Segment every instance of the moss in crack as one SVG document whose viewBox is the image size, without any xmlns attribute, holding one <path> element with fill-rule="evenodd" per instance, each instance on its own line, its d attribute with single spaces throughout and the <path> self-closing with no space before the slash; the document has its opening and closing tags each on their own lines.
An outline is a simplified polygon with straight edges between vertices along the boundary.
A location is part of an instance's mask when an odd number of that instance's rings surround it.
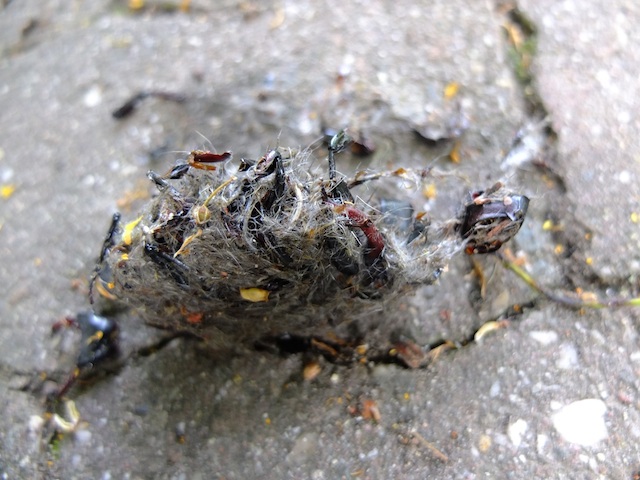
<svg viewBox="0 0 640 480">
<path fill-rule="evenodd" d="M 536 26 L 528 16 L 513 3 L 504 4 L 500 9 L 505 15 L 503 26 L 507 43 L 507 50 L 514 74 L 519 82 L 523 87 L 523 93 L 529 115 L 541 118 L 545 117 L 548 112 L 537 90 L 535 83 L 535 76 L 532 70 L 533 60 L 537 52 L 538 34 Z"/>
</svg>

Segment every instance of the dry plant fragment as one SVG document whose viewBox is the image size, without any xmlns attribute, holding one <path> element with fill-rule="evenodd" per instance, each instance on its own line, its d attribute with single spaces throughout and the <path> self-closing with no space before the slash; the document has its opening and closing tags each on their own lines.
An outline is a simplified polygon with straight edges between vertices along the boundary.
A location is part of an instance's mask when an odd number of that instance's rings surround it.
<svg viewBox="0 0 640 480">
<path fill-rule="evenodd" d="M 308 382 L 313 381 L 322 372 L 322 368 L 318 362 L 314 360 L 306 364 L 303 369 L 303 379 Z"/>
</svg>

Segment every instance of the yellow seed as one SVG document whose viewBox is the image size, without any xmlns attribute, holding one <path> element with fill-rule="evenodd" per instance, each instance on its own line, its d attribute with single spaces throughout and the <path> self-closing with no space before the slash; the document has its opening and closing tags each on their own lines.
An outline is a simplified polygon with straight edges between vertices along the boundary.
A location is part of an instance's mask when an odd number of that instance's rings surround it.
<svg viewBox="0 0 640 480">
<path fill-rule="evenodd" d="M 435 184 L 431 183 L 431 184 L 426 185 L 422 192 L 424 197 L 431 200 L 432 199 L 436 198 L 437 194 L 437 190 Z"/>
<path fill-rule="evenodd" d="M 593 258 L 592 257 L 588 257 L 585 259 L 585 263 L 588 265 L 592 265 L 593 262 Z"/>
<path fill-rule="evenodd" d="M 270 292 L 264 289 L 253 287 L 249 288 L 240 288 L 240 294 L 243 299 L 252 302 L 264 302 L 268 301 L 268 299 Z"/>
<path fill-rule="evenodd" d="M 123 230 L 122 239 L 123 243 L 127 246 L 131 245 L 133 241 L 133 231 L 138 224 L 139 224 L 143 217 L 141 216 L 136 219 L 130 222 L 125 226 Z"/>
<path fill-rule="evenodd" d="M 445 87 L 444 92 L 444 96 L 447 100 L 452 98 L 456 96 L 459 90 L 459 86 L 461 86 L 456 82 L 449 82 Z"/>
<path fill-rule="evenodd" d="M 639 223 L 640 221 L 640 215 L 636 212 L 632 212 L 630 216 L 631 221 L 634 223 Z"/>
<path fill-rule="evenodd" d="M 555 224 L 551 219 L 550 221 L 549 219 L 544 221 L 542 227 L 544 231 L 556 232 L 560 232 L 563 231 L 564 227 L 560 224 Z"/>
<path fill-rule="evenodd" d="M 143 8 L 144 8 L 144 0 L 129 0 L 128 5 L 131 10 L 139 10 Z"/>
<path fill-rule="evenodd" d="M 92 343 L 101 341 L 102 340 L 104 336 L 104 332 L 102 331 L 98 331 L 93 335 L 88 338 L 87 337 L 86 344 L 88 345 L 92 344 Z"/>
<path fill-rule="evenodd" d="M 564 252 L 564 248 L 563 245 L 557 244 L 554 249 L 555 254 L 559 255 L 563 253 Z"/>
<path fill-rule="evenodd" d="M 593 292 L 580 292 L 579 295 L 581 300 L 586 303 L 597 303 L 598 299 L 597 295 Z"/>
<path fill-rule="evenodd" d="M 16 186 L 12 184 L 8 184 L 0 186 L 0 197 L 6 199 L 12 196 L 16 189 Z"/>
<path fill-rule="evenodd" d="M 115 287 L 115 283 L 108 283 L 101 281 L 99 278 L 96 282 L 94 287 L 102 297 L 112 300 L 117 300 L 117 297 L 111 292 Z"/>
<path fill-rule="evenodd" d="M 452 162 L 457 164 L 460 163 L 461 159 L 460 152 L 460 147 L 461 143 L 460 141 L 456 141 L 453 146 L 449 154 L 449 157 Z"/>
<path fill-rule="evenodd" d="M 478 449 L 483 453 L 486 453 L 491 447 L 492 442 L 491 437 L 485 434 L 480 437 L 478 445 Z"/>
</svg>

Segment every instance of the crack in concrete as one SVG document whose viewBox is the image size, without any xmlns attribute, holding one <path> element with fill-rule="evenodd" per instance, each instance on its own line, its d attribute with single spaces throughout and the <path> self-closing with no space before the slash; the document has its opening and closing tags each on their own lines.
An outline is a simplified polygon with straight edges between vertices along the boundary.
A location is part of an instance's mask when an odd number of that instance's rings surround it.
<svg viewBox="0 0 640 480">
<path fill-rule="evenodd" d="M 559 201 L 553 203 L 544 216 L 555 224 L 563 227 L 551 232 L 554 243 L 562 248 L 562 253 L 556 257 L 562 268 L 565 287 L 574 290 L 589 285 L 601 291 L 611 289 L 620 290 L 629 289 L 630 283 L 628 276 L 605 281 L 589 264 L 584 253 L 593 235 L 591 229 L 572 214 L 580 207 L 568 198 L 565 177 L 567 173 L 561 171 L 559 147 L 559 133 L 552 126 L 549 118 L 550 113 L 537 86 L 537 79 L 533 66 L 537 50 L 538 27 L 515 2 L 498 7 L 505 19 L 505 38 L 513 72 L 521 88 L 521 93 L 531 125 L 540 130 L 545 139 L 544 144 L 540 145 L 539 159 L 531 162 L 543 175 L 549 177 L 558 188 Z M 515 150 L 524 139 L 527 133 L 525 129 L 517 136 L 511 149 Z"/>
</svg>

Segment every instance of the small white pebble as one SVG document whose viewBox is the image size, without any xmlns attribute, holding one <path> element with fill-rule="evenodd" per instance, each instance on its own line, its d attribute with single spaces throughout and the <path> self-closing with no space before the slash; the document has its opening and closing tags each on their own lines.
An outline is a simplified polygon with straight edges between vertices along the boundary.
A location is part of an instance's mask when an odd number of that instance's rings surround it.
<svg viewBox="0 0 640 480">
<path fill-rule="evenodd" d="M 537 437 L 537 453 L 540 455 L 544 454 L 545 448 L 548 442 L 548 436 L 543 434 L 539 434 Z"/>
<path fill-rule="evenodd" d="M 618 182 L 626 184 L 631 183 L 631 172 L 630 174 L 628 170 L 622 170 L 618 175 Z"/>
<path fill-rule="evenodd" d="M 495 398 L 499 395 L 501 390 L 501 386 L 499 381 L 495 381 L 492 385 L 489 393 L 491 398 Z"/>
<path fill-rule="evenodd" d="M 601 441 L 607 438 L 608 434 L 604 419 L 606 411 L 606 405 L 602 400 L 596 399 L 585 399 L 571 403 L 565 406 L 551 417 L 553 425 L 563 439 L 568 442 L 584 446 L 592 446 Z"/>
<path fill-rule="evenodd" d="M 611 76 L 610 74 L 607 70 L 601 69 L 596 72 L 595 79 L 596 77 L 596 79 L 604 89 L 608 89 L 610 87 L 611 83 Z"/>
<path fill-rule="evenodd" d="M 561 409 L 563 406 L 561 402 L 557 401 L 551 401 L 550 403 L 550 407 L 553 411 L 557 411 Z"/>
<path fill-rule="evenodd" d="M 529 332 L 529 336 L 536 341 L 541 344 L 546 346 L 556 342 L 558 339 L 558 335 L 555 331 L 549 330 L 543 331 L 533 331 Z"/>
<path fill-rule="evenodd" d="M 39 432 L 42 428 L 44 423 L 44 419 L 41 416 L 37 415 L 32 415 L 29 419 L 28 426 L 29 432 L 33 433 L 35 432 Z"/>
<path fill-rule="evenodd" d="M 521 445 L 523 437 L 528 429 L 528 425 L 526 421 L 522 419 L 518 419 L 513 423 L 508 426 L 507 433 L 509 438 L 515 447 L 519 447 Z"/>
<path fill-rule="evenodd" d="M 80 444 L 84 444 L 88 443 L 91 439 L 92 435 L 91 433 L 92 432 L 87 429 L 80 429 L 74 433 L 74 439 Z"/>
<path fill-rule="evenodd" d="M 102 102 L 102 91 L 100 87 L 94 84 L 84 95 L 83 99 L 85 106 L 90 108 L 94 107 L 98 105 Z"/>
<path fill-rule="evenodd" d="M 578 353 L 574 345 L 567 343 L 563 343 L 559 348 L 559 357 L 556 363 L 558 368 L 567 370 L 570 369 L 574 369 L 578 367 Z"/>
</svg>

